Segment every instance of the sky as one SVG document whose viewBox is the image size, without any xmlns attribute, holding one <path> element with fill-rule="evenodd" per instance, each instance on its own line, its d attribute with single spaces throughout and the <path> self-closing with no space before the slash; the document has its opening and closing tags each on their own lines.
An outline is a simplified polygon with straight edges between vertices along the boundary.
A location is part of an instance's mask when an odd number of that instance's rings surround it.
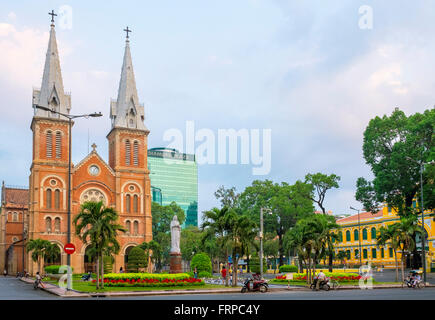
<svg viewBox="0 0 435 320">
<path fill-rule="evenodd" d="M 253 164 L 203 164 L 198 167 L 199 199 L 199 213 L 219 204 L 213 193 L 221 185 L 242 191 L 256 179 L 292 183 L 310 173 L 334 173 L 340 176 L 340 188 L 328 191 L 324 206 L 335 214 L 350 214 L 349 206 L 362 207 L 354 198 L 357 177 L 373 178 L 362 156 L 363 133 L 370 120 L 377 116 L 390 115 L 397 106 L 408 115 L 435 107 L 435 2 L 427 0 L 415 2 L 397 0 L 379 1 L 281 1 L 277 0 L 203 1 L 19 1 L 0 4 L 0 179 L 9 185 L 28 186 L 32 152 L 32 87 L 40 87 L 49 33 L 50 17 L 47 13 L 53 9 L 58 13 L 56 31 L 65 90 L 72 93 L 72 114 L 103 112 L 103 118 L 78 119 L 73 127 L 72 162 L 77 163 L 87 155 L 91 143 L 96 142 L 99 155 L 108 160 L 107 134 L 110 129 L 109 109 L 110 99 L 117 97 L 125 40 L 123 29 L 127 26 L 131 29 L 130 44 L 139 99 L 145 106 L 145 124 L 150 129 L 149 148 L 167 146 L 163 135 L 173 128 L 185 133 L 187 121 L 193 121 L 196 130 L 208 129 L 216 135 L 220 129 L 271 129 L 271 171 L 265 175 L 252 175 Z M 369 24 L 366 9 L 368 5 L 372 19 Z"/>
</svg>

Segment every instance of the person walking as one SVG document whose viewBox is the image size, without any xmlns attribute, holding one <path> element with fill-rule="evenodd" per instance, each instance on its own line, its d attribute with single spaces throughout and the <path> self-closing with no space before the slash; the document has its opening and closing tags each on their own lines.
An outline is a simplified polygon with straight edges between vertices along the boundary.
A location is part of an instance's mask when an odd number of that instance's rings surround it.
<svg viewBox="0 0 435 320">
<path fill-rule="evenodd" d="M 7 274 L 7 270 L 5 268 L 3 273 L 4 275 L 4 276 L 5 278 Z"/>
<path fill-rule="evenodd" d="M 223 284 L 225 284 L 226 277 L 227 275 L 227 271 L 225 267 L 226 266 L 223 266 L 221 272 L 221 273 Z"/>
<path fill-rule="evenodd" d="M 194 273 L 194 278 L 197 279 L 198 277 L 198 272 L 196 267 L 195 266 L 194 271 L 193 275 Z"/>
</svg>

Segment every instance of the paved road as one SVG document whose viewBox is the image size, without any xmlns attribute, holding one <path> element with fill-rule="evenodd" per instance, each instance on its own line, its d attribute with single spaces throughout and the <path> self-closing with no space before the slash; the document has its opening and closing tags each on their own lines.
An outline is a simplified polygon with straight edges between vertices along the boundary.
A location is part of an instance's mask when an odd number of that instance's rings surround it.
<svg viewBox="0 0 435 320">
<path fill-rule="evenodd" d="M 406 288 L 402 289 L 387 289 L 365 290 L 341 290 L 325 292 L 325 291 L 314 292 L 309 290 L 287 291 L 272 292 L 266 293 L 249 293 L 243 294 L 239 293 L 221 294 L 187 295 L 177 295 L 139 297 L 99 298 L 82 298 L 87 300 L 98 299 L 105 300 L 116 299 L 139 300 L 224 300 L 228 301 L 237 300 L 323 300 L 327 299 L 332 300 L 398 300 L 406 299 L 427 300 L 435 300 L 435 288 L 426 288 L 418 290 Z M 13 277 L 0 277 L 0 300 L 44 300 L 63 299 L 42 290 L 34 290 L 32 285 L 27 284 Z"/>
<path fill-rule="evenodd" d="M 37 290 L 33 289 L 33 286 L 25 283 L 21 281 L 14 277 L 8 277 L 0 276 L 0 300 L 39 300 L 54 299 L 59 298 L 51 294 L 39 289 Z"/>
<path fill-rule="evenodd" d="M 229 294 L 186 295 L 172 296 L 131 297 L 127 298 L 134 300 L 222 300 L 228 301 L 239 300 L 410 300 L 435 300 L 435 288 L 426 288 L 418 290 L 404 288 L 406 289 L 387 289 L 365 290 L 341 290 L 325 292 L 325 291 L 314 292 L 309 290 L 305 291 L 284 291 L 264 293 Z M 115 299 L 125 299 L 123 298 L 112 298 Z M 102 298 L 105 299 L 113 299 L 111 298 Z"/>
</svg>

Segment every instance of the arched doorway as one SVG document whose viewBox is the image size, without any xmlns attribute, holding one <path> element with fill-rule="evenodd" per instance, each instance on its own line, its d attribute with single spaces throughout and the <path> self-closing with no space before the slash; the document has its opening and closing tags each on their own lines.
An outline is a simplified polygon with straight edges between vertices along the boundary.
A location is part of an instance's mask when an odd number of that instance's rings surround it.
<svg viewBox="0 0 435 320">
<path fill-rule="evenodd" d="M 85 251 L 84 258 L 84 270 L 86 273 L 89 272 L 95 273 L 96 271 L 96 256 L 94 248 L 90 246 L 88 246 Z"/>
<path fill-rule="evenodd" d="M 417 269 L 421 268 L 422 266 L 422 246 L 421 231 L 417 231 L 414 235 L 415 242 L 415 246 L 413 251 L 412 252 L 407 254 L 406 261 L 406 268 Z M 426 258 L 429 251 L 428 236 L 426 229 L 424 229 L 425 233 L 425 239 L 424 237 L 425 246 Z M 419 224 L 419 227 L 421 227 L 421 224 Z"/>
<path fill-rule="evenodd" d="M 125 250 L 124 257 L 124 261 L 125 271 L 129 272 L 128 271 L 128 256 L 132 248 L 134 248 L 134 245 L 132 245 L 128 247 Z"/>
</svg>

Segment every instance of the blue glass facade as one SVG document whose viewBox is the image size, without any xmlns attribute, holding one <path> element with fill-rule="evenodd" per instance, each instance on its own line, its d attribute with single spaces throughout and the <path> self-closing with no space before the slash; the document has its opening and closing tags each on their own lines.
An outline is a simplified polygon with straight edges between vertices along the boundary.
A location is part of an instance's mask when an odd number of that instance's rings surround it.
<svg viewBox="0 0 435 320">
<path fill-rule="evenodd" d="M 190 225 L 198 226 L 198 176 L 197 165 L 194 155 L 179 153 L 176 149 L 158 148 L 148 149 L 148 167 L 150 171 L 150 177 L 152 188 L 152 195 L 153 201 L 158 202 L 163 205 L 169 205 L 173 200 L 185 211 L 186 219 L 183 227 Z"/>
</svg>

